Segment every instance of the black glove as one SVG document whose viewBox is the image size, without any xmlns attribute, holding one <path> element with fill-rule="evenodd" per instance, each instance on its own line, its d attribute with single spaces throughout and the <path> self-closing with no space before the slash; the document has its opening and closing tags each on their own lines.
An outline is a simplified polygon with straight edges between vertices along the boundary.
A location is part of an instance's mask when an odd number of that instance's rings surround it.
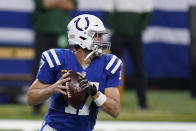
<svg viewBox="0 0 196 131">
<path fill-rule="evenodd" d="M 85 78 L 80 78 L 82 79 L 79 79 L 78 83 L 79 81 L 79 87 L 81 87 L 83 91 L 92 96 L 96 95 L 97 91 L 97 89 L 95 85 L 90 83 L 91 82 L 87 82 L 89 81 Z"/>
</svg>

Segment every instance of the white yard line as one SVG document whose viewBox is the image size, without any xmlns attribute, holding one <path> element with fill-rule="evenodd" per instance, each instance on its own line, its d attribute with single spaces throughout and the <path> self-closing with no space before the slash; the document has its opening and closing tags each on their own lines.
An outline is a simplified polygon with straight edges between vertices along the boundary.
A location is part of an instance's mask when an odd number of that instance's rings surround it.
<svg viewBox="0 0 196 131">
<path fill-rule="evenodd" d="M 132 122 L 124 121 L 97 121 L 94 131 L 196 131 L 196 122 L 136 122 L 130 121 Z M 0 120 L 0 130 L 13 130 L 32 131 L 39 130 L 41 126 L 42 122 L 43 121 L 37 120 Z"/>
</svg>

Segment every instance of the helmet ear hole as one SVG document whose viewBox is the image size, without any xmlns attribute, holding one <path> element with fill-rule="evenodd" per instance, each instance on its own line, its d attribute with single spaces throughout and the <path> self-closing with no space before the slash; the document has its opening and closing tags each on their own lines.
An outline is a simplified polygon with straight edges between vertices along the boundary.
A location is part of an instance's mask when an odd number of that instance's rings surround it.
<svg viewBox="0 0 196 131">
<path fill-rule="evenodd" d="M 85 40 L 86 40 L 86 38 L 82 36 L 80 36 L 80 39 Z"/>
</svg>

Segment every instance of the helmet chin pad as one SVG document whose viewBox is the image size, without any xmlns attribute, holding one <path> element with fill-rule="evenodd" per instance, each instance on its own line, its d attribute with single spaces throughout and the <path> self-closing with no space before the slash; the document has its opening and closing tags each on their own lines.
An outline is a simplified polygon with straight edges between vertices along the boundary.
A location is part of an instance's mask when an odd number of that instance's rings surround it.
<svg viewBox="0 0 196 131">
<path fill-rule="evenodd" d="M 102 49 L 98 49 L 95 53 L 96 56 L 101 56 L 102 53 Z"/>
</svg>

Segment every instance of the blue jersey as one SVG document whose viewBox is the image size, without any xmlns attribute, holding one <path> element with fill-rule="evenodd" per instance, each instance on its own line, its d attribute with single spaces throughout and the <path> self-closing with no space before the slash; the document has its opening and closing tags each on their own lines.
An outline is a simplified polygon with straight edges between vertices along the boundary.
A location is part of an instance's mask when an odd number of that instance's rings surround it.
<svg viewBox="0 0 196 131">
<path fill-rule="evenodd" d="M 85 69 L 80 65 L 75 56 L 73 51 L 68 49 L 50 49 L 50 50 L 43 52 L 41 58 L 39 71 L 37 77 L 40 81 L 44 83 L 51 84 L 55 83 L 60 78 L 62 74 L 70 70 L 75 70 L 73 71 L 79 72 L 85 75 L 88 80 L 93 83 L 97 86 L 99 91 L 103 93 L 105 88 L 116 87 L 121 86 L 121 72 L 122 62 L 119 58 L 114 55 L 110 54 L 104 54 L 94 59 L 89 66 Z M 49 108 L 47 113 L 45 116 L 45 122 L 55 129 L 59 131 L 92 131 L 94 127 L 99 109 L 99 108 L 93 101 L 91 96 L 86 96 L 85 100 L 83 105 L 78 109 L 73 108 L 70 104 L 68 104 L 64 97 L 60 92 L 51 96 Z"/>
</svg>

